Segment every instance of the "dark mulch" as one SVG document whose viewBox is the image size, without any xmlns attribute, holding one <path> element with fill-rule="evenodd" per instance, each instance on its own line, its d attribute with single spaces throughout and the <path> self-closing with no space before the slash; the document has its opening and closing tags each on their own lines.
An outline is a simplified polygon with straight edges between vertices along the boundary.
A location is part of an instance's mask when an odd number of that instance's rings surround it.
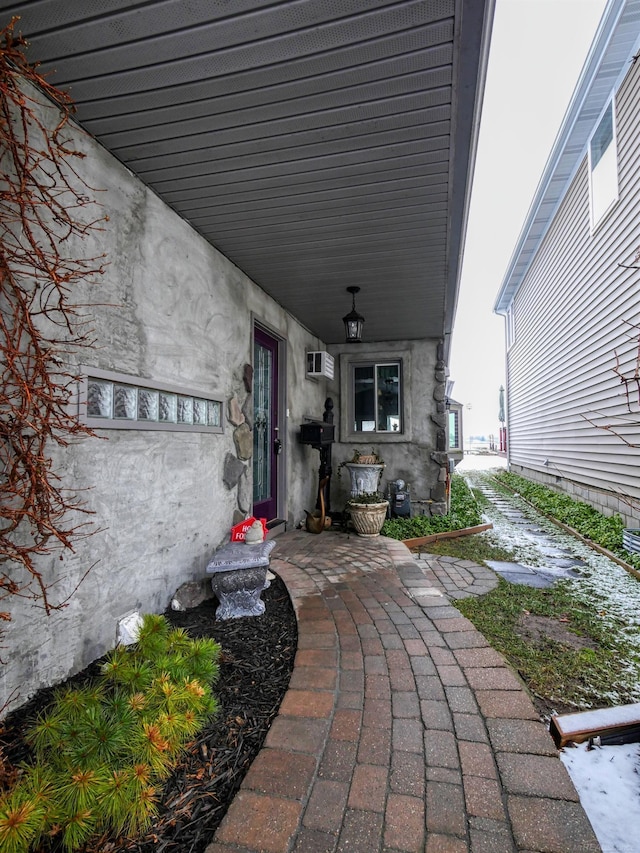
<svg viewBox="0 0 640 853">
<path fill-rule="evenodd" d="M 212 722 L 187 749 L 179 766 L 165 786 L 159 817 L 145 837 L 113 843 L 103 839 L 89 850 L 113 853 L 124 851 L 135 853 L 202 853 L 212 837 L 262 744 L 288 686 L 297 644 L 297 628 L 295 616 L 286 588 L 278 577 L 262 595 L 267 608 L 263 616 L 215 622 L 216 598 L 185 612 L 167 611 L 165 615 L 175 626 L 183 627 L 194 637 L 214 637 L 222 646 L 220 673 L 215 689 L 220 708 Z M 0 736 L 0 744 L 5 760 L 15 764 L 28 758 L 28 750 L 23 741 L 25 727 L 52 698 L 52 690 L 39 692 L 26 706 L 6 718 Z M 69 681 L 79 683 L 97 673 L 97 663 Z"/>
</svg>

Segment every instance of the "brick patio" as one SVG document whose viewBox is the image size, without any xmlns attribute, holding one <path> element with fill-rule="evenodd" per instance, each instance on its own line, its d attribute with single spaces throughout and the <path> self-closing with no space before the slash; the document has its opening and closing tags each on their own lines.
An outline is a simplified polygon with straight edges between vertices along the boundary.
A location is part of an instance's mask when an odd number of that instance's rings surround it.
<svg viewBox="0 0 640 853">
<path fill-rule="evenodd" d="M 298 617 L 299 643 L 291 684 L 261 751 L 206 853 L 513 853 L 596 853 L 600 848 L 552 740 L 518 677 L 450 601 L 467 590 L 476 595 L 493 585 L 486 568 L 448 558 L 414 558 L 401 542 L 330 532 L 317 536 L 296 530 L 279 537 L 271 565 L 288 586 Z"/>
</svg>

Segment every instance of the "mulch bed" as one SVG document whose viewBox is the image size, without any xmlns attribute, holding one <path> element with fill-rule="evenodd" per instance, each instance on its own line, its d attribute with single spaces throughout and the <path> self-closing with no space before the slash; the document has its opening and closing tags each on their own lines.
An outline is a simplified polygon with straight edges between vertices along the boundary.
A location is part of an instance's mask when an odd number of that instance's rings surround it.
<svg viewBox="0 0 640 853">
<path fill-rule="evenodd" d="M 165 615 L 174 626 L 185 628 L 193 637 L 213 637 L 222 647 L 219 678 L 214 689 L 220 709 L 212 722 L 186 750 L 178 767 L 165 786 L 158 818 L 144 837 L 113 842 L 103 838 L 85 850 L 103 853 L 201 853 L 209 843 L 261 746 L 288 686 L 297 645 L 297 626 L 294 611 L 284 584 L 277 577 L 261 595 L 267 609 L 262 616 L 215 622 L 216 599 L 209 599 L 196 608 L 181 612 L 166 611 Z M 9 765 L 28 760 L 29 753 L 22 737 L 27 725 L 51 701 L 53 690 L 44 690 L 4 721 L 0 737 L 0 754 Z M 70 680 L 72 684 L 80 683 L 96 673 L 99 661 Z M 53 844 L 48 850 L 58 851 Z"/>
</svg>

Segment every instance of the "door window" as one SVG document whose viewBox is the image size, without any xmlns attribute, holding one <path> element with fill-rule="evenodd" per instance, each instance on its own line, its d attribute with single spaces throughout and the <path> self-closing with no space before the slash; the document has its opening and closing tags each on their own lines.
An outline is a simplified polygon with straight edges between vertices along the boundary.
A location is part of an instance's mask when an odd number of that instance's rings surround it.
<svg viewBox="0 0 640 853">
<path fill-rule="evenodd" d="M 271 350 L 256 340 L 254 355 L 254 439 L 253 474 L 254 504 L 269 499 L 271 492 L 271 478 L 272 470 L 271 447 L 272 421 L 273 415 L 271 403 L 272 391 L 273 361 L 273 354 Z"/>
<path fill-rule="evenodd" d="M 280 341 L 270 335 L 263 329 L 256 327 L 254 331 L 253 389 L 254 405 L 253 454 L 253 513 L 258 517 L 272 519 L 277 516 L 278 504 L 278 453 L 280 449 L 278 413 L 278 385 L 279 351 Z"/>
</svg>

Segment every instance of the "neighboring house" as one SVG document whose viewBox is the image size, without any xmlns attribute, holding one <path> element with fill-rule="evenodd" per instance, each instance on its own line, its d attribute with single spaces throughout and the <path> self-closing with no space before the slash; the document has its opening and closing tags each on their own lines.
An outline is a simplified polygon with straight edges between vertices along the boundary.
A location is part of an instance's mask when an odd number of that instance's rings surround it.
<svg viewBox="0 0 640 853">
<path fill-rule="evenodd" d="M 610 0 L 607 6 L 529 212 L 494 308 L 506 317 L 508 457 L 511 470 L 585 500 L 607 513 L 619 512 L 635 527 L 640 517 L 640 405 L 638 380 L 640 364 L 640 111 L 640 0 Z"/>
<path fill-rule="evenodd" d="M 68 487 L 80 489 L 97 531 L 68 551 L 43 556 L 38 564 L 57 601 L 72 593 L 67 608 L 47 616 L 27 598 L 9 602 L 13 619 L 3 640 L 0 706 L 17 692 L 21 703 L 39 688 L 65 678 L 114 646 L 118 622 L 134 611 L 164 611 L 180 584 L 203 578 L 207 562 L 237 521 L 256 513 L 277 528 L 296 526 L 317 501 L 319 453 L 299 440 L 301 424 L 322 418 L 326 398 L 333 399 L 336 429 L 333 464 L 374 445 L 386 459 L 385 478 L 410 480 L 418 512 L 446 512 L 447 424 L 445 384 L 492 16 L 493 0 L 296 2 L 235 4 L 154 0 L 146 3 L 88 4 L 14 4 L 30 53 L 57 86 L 70 89 L 78 108 L 73 143 L 85 156 L 76 168 L 96 193 L 109 222 L 82 249 L 90 258 L 106 252 L 105 275 L 80 287 L 78 301 L 89 305 L 97 345 L 72 365 L 80 373 L 79 414 L 99 434 L 52 450 L 54 468 Z M 362 344 L 346 343 L 342 318 L 352 308 L 351 286 L 361 287 L 355 306 L 365 319 Z M 56 108 L 43 102 L 38 115 L 51 128 L 57 124 Z M 319 370 L 307 374 L 308 352 L 330 354 L 318 359 Z M 346 495 L 334 478 L 333 505 L 340 508 Z"/>
</svg>

